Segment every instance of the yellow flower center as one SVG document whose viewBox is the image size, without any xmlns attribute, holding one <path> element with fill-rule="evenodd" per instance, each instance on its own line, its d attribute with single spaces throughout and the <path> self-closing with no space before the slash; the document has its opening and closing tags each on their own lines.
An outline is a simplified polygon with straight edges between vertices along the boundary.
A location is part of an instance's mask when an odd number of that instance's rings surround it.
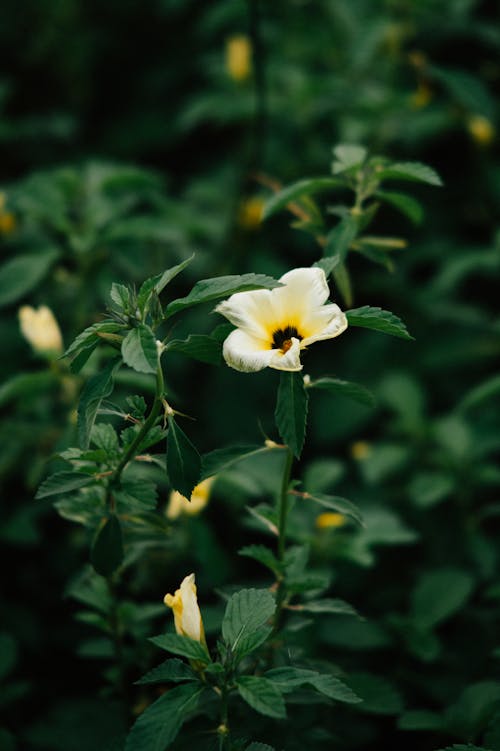
<svg viewBox="0 0 500 751">
<path fill-rule="evenodd" d="M 284 355 L 292 346 L 292 338 L 298 339 L 299 341 L 303 339 L 303 336 L 299 334 L 296 327 L 287 325 L 286 327 L 274 331 L 272 335 L 272 341 L 270 345 L 270 349 L 279 349 Z"/>
</svg>

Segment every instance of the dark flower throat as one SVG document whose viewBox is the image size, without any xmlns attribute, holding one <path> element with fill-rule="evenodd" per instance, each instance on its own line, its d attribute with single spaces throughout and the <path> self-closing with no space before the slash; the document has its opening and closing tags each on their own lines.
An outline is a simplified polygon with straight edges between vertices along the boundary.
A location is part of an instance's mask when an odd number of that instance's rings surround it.
<svg viewBox="0 0 500 751">
<path fill-rule="evenodd" d="M 297 338 L 300 342 L 303 338 L 294 326 L 287 326 L 283 329 L 279 329 L 273 332 L 273 337 L 270 349 L 279 349 L 286 353 L 291 346 L 291 338 Z"/>
</svg>

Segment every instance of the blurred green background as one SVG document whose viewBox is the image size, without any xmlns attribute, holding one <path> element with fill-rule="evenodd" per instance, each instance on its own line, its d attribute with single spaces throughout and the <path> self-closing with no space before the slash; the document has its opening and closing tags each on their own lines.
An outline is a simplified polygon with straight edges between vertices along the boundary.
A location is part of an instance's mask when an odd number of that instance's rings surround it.
<svg viewBox="0 0 500 751">
<path fill-rule="evenodd" d="M 367 529 L 318 528 L 313 509 L 296 508 L 291 533 L 310 544 L 313 567 L 331 579 L 331 594 L 350 600 L 367 620 L 320 616 L 302 638 L 316 658 L 338 661 L 365 700 L 361 707 L 301 714 L 302 732 L 280 740 L 287 748 L 300 748 L 306 732 L 311 748 L 383 748 L 433 749 L 468 741 L 495 751 L 500 747 L 498 490 L 500 321 L 498 316 L 500 163 L 498 157 L 500 30 L 497 4 L 472 0 L 286 0 L 142 1 L 4 0 L 0 28 L 0 253 L 1 422 L 0 435 L 1 541 L 4 560 L 0 657 L 1 748 L 78 751 L 122 748 L 123 725 L 111 690 L 109 645 L 97 640 L 96 621 L 77 604 L 88 604 L 88 535 L 45 502 L 32 500 L 55 452 L 75 444 L 75 409 L 82 380 L 35 353 L 19 332 L 19 306 L 49 304 L 59 323 L 66 346 L 105 309 L 112 281 L 133 285 L 197 253 L 194 262 L 174 281 L 172 296 L 184 295 L 200 277 L 253 272 L 278 276 L 293 267 L 311 265 L 321 255 L 312 237 L 290 226 L 292 217 L 284 211 L 262 224 L 259 214 L 274 185 L 328 173 L 335 143 L 357 143 L 394 160 L 428 162 L 442 175 L 443 189 L 414 184 L 409 192 L 425 206 L 422 220 L 413 224 L 388 206 L 381 207 L 372 225 L 373 234 L 404 237 L 408 246 L 392 252 L 392 272 L 352 253 L 354 306 L 377 305 L 401 316 L 416 340 L 412 343 L 356 329 L 308 354 L 307 373 L 357 380 L 377 394 L 376 409 L 321 395 L 312 403 L 306 451 L 296 474 L 359 503 L 366 515 Z M 188 571 L 197 570 L 200 601 L 216 622 L 220 607 L 216 589 L 242 582 L 267 583 L 257 564 L 235 554 L 239 547 L 266 538 L 250 524 L 243 508 L 275 491 L 276 467 L 248 461 L 219 479 L 205 513 L 176 521 L 165 535 L 143 543 L 123 580 L 130 691 L 137 706 L 141 697 L 132 684 L 154 659 L 145 638 L 160 631 L 169 614 L 157 605 Z M 231 443 L 272 438 L 276 372 L 242 375 L 171 355 L 166 380 L 179 409 L 197 417 L 189 433 L 203 452 Z M 220 320 L 204 307 L 184 316 L 174 336 L 210 331 Z M 117 400 L 150 387 L 135 374 L 119 382 Z M 160 492 L 162 509 L 169 493 L 165 483 Z"/>
</svg>

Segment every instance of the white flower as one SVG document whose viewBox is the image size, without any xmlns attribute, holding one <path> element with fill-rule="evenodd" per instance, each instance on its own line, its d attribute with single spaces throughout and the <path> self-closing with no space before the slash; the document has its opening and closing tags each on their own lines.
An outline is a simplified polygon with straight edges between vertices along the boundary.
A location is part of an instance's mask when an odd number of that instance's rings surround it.
<svg viewBox="0 0 500 751">
<path fill-rule="evenodd" d="M 205 637 L 201 614 L 198 604 L 194 573 L 185 577 L 182 582 L 179 589 L 176 590 L 174 595 L 167 594 L 164 599 L 164 603 L 173 610 L 175 627 L 177 634 L 185 636 L 202 643 L 205 644 Z"/>
<path fill-rule="evenodd" d="M 209 477 L 197 485 L 192 492 L 190 500 L 177 491 L 172 491 L 169 497 L 169 501 L 166 513 L 167 518 L 172 520 L 177 518 L 181 515 L 195 515 L 201 512 L 208 503 L 210 495 L 211 487 L 216 477 Z"/>
<path fill-rule="evenodd" d="M 300 351 L 314 342 L 336 337 L 347 328 L 347 319 L 336 303 L 325 304 L 330 294 L 324 271 L 318 267 L 292 269 L 279 279 L 284 286 L 270 290 L 266 289 L 237 293 L 214 308 L 238 328 L 226 338 L 223 347 L 223 356 L 228 365 L 241 372 L 255 372 L 267 367 L 285 371 L 301 371 Z"/>
<path fill-rule="evenodd" d="M 56 320 L 51 310 L 47 306 L 43 305 L 37 309 L 26 305 L 19 308 L 19 317 L 21 332 L 37 353 L 43 354 L 60 354 L 63 349 L 63 343 L 60 329 Z"/>
</svg>

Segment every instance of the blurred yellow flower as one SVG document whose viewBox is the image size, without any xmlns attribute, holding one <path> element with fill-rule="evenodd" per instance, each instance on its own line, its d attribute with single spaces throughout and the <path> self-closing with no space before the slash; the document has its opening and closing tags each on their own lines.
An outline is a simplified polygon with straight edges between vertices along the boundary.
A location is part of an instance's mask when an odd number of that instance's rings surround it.
<svg viewBox="0 0 500 751">
<path fill-rule="evenodd" d="M 206 644 L 203 624 L 198 604 L 194 572 L 184 578 L 179 589 L 176 590 L 174 595 L 169 594 L 165 595 L 164 604 L 173 609 L 175 627 L 177 634 L 188 637 L 196 641 Z"/>
<path fill-rule="evenodd" d="M 495 129 L 493 123 L 486 117 L 479 115 L 472 115 L 467 122 L 467 128 L 473 140 L 480 145 L 488 145 L 495 139 Z"/>
<path fill-rule="evenodd" d="M 430 102 L 432 98 L 432 90 L 426 83 L 420 82 L 419 83 L 416 90 L 410 97 L 410 106 L 414 109 L 422 109 L 426 107 Z"/>
<path fill-rule="evenodd" d="M 6 200 L 5 193 L 0 192 L 0 234 L 9 234 L 13 232 L 15 228 L 16 224 L 15 216 L 10 212 L 5 210 Z"/>
<path fill-rule="evenodd" d="M 316 519 L 315 525 L 319 529 L 338 528 L 345 525 L 346 521 L 346 517 L 340 513 L 330 512 L 326 512 L 319 515 Z"/>
<path fill-rule="evenodd" d="M 19 310 L 19 318 L 21 331 L 23 335 L 33 348 L 37 352 L 45 355 L 49 354 L 58 355 L 62 353 L 63 349 L 63 344 L 61 332 L 58 324 L 51 310 L 47 306 L 43 305 L 36 309 L 30 306 L 22 306 Z"/>
<path fill-rule="evenodd" d="M 370 444 L 364 441 L 356 441 L 351 446 L 351 456 L 356 460 L 361 460 L 366 459 L 370 455 L 372 450 Z"/>
<path fill-rule="evenodd" d="M 261 223 L 264 204 L 264 200 L 258 196 L 254 196 L 244 200 L 240 205 L 238 216 L 238 221 L 239 225 L 248 230 L 253 230 L 259 227 Z"/>
<path fill-rule="evenodd" d="M 166 511 L 166 517 L 172 520 L 184 514 L 189 515 L 195 515 L 201 512 L 208 502 L 210 495 L 212 485 L 215 479 L 214 477 L 210 477 L 198 484 L 194 489 L 191 496 L 191 500 L 189 500 L 177 491 L 171 491 L 169 498 L 169 502 Z"/>
<path fill-rule="evenodd" d="M 252 68 L 252 48 L 250 40 L 244 35 L 236 35 L 229 38 L 226 43 L 226 69 L 230 77 L 234 80 L 239 82 L 245 80 L 250 76 Z"/>
</svg>

